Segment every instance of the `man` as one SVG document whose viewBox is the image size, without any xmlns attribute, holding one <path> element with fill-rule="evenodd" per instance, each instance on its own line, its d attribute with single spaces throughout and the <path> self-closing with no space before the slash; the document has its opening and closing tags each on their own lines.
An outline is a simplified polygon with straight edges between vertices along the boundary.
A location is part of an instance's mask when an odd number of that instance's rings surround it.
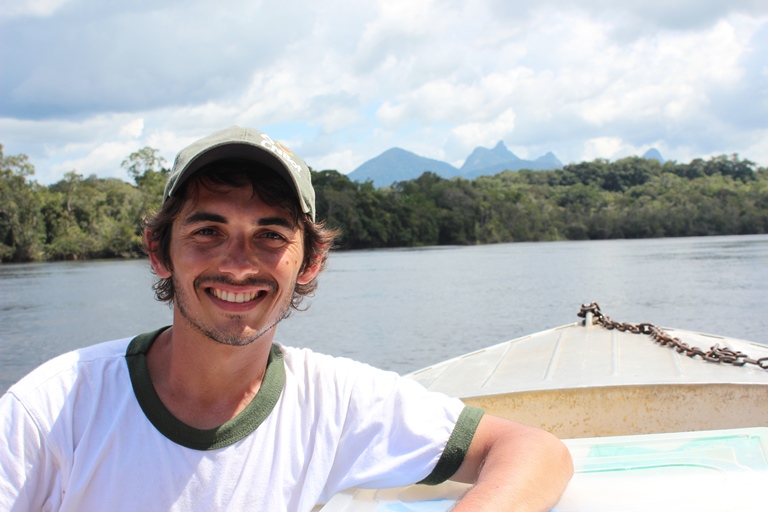
<svg viewBox="0 0 768 512">
<path fill-rule="evenodd" d="M 276 326 L 315 287 L 335 234 L 316 221 L 309 168 L 286 148 L 256 130 L 232 127 L 200 140 L 178 154 L 158 213 L 146 221 L 145 242 L 152 267 L 159 279 L 154 288 L 158 299 L 173 303 L 173 326 L 128 339 L 101 344 L 55 358 L 22 379 L 0 400 L 0 432 L 8 444 L 0 449 L 0 509 L 76 511 L 121 510 L 289 510 L 306 511 L 351 486 L 388 487 L 421 482 L 434 484 L 448 479 L 476 483 L 454 510 L 547 510 L 555 504 L 573 472 L 568 450 L 549 433 L 486 415 L 444 395 L 429 393 L 413 381 L 357 363 L 275 343 Z"/>
</svg>

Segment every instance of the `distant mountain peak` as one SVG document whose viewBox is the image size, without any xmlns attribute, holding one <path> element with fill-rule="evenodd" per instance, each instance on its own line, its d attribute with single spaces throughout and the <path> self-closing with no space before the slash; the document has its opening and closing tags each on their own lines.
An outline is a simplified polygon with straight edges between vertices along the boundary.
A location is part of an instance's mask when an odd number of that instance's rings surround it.
<svg viewBox="0 0 768 512">
<path fill-rule="evenodd" d="M 558 159 L 554 153 L 550 151 L 543 155 L 534 161 L 540 164 L 545 165 L 549 168 L 553 169 L 560 168 L 563 166 L 562 162 Z"/>
<path fill-rule="evenodd" d="M 350 179 L 360 182 L 371 180 L 376 187 L 388 186 L 395 182 L 416 179 L 425 172 L 432 172 L 444 178 L 452 178 L 458 176 L 468 179 L 473 179 L 479 176 L 496 174 L 505 170 L 516 171 L 522 169 L 541 170 L 560 169 L 563 165 L 551 151 L 535 160 L 525 160 L 518 157 L 508 149 L 503 141 L 499 141 L 492 149 L 476 147 L 459 170 L 444 162 L 427 158 L 397 147 L 386 150 L 378 156 L 362 164 L 348 175 Z"/>
<path fill-rule="evenodd" d="M 458 170 L 449 164 L 444 162 L 424 157 L 398 147 L 394 147 L 387 150 L 378 156 L 364 163 L 348 175 L 350 179 L 360 182 L 371 180 L 376 187 L 388 186 L 395 182 L 406 181 L 417 178 L 425 172 L 432 172 L 443 177 L 452 177 L 458 175 Z"/>
<path fill-rule="evenodd" d="M 464 174 L 489 167 L 501 165 L 507 162 L 511 162 L 521 160 L 515 155 L 509 151 L 503 141 L 499 141 L 493 149 L 489 149 L 484 147 L 477 147 L 466 160 L 460 169 L 460 173 Z"/>
<path fill-rule="evenodd" d="M 663 164 L 665 162 L 660 152 L 655 148 L 652 148 L 645 152 L 645 153 L 642 158 L 649 160 L 653 159 L 658 161 Z"/>
</svg>

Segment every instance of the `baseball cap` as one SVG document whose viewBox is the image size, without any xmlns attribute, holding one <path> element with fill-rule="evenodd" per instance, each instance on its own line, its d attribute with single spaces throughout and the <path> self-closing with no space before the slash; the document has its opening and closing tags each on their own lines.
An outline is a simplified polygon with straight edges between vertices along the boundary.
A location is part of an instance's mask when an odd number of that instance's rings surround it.
<svg viewBox="0 0 768 512">
<path fill-rule="evenodd" d="M 192 176 L 197 170 L 210 163 L 220 160 L 234 158 L 253 161 L 262 164 L 279 173 L 293 187 L 303 211 L 315 222 L 315 192 L 311 183 L 311 173 L 305 162 L 287 148 L 264 133 L 254 129 L 234 126 L 216 132 L 193 143 L 179 152 L 174 162 L 169 179 L 166 185 L 163 198 L 163 203 L 178 190 L 179 186 Z"/>
</svg>

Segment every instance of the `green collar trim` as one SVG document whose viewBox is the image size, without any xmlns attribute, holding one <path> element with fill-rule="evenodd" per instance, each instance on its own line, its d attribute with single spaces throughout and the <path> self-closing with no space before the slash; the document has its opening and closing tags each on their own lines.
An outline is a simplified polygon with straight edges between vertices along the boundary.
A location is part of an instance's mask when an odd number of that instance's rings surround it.
<svg viewBox="0 0 768 512">
<path fill-rule="evenodd" d="M 129 344 L 126 351 L 126 359 L 134 393 L 146 417 L 165 437 L 182 446 L 197 450 L 214 450 L 234 444 L 252 433 L 262 423 L 275 407 L 285 385 L 285 370 L 282 351 L 276 345 L 272 345 L 263 381 L 256 395 L 243 411 L 234 418 L 220 426 L 213 429 L 205 430 L 196 429 L 182 422 L 172 415 L 161 401 L 151 381 L 146 361 L 146 354 L 158 335 L 169 327 L 165 327 L 158 330 L 136 336 Z"/>
</svg>

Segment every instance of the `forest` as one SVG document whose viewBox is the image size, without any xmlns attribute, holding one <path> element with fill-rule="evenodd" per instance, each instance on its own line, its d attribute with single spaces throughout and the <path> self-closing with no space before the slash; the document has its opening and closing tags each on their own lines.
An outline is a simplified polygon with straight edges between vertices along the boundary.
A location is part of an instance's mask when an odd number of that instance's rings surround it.
<svg viewBox="0 0 768 512">
<path fill-rule="evenodd" d="M 685 163 L 667 162 L 631 157 L 611 162 L 603 159 L 567 165 L 556 171 L 508 171 L 471 180 L 442 178 L 432 173 L 378 189 L 370 182 L 356 183 L 335 170 L 313 171 L 318 218 L 343 231 L 337 246 L 342 250 L 443 245 L 487 244 L 504 242 L 754 234 L 768 233 L 768 170 L 736 155 L 724 155 Z M 72 170 L 59 182 L 43 186 L 34 180 L 35 169 L 26 155 L 5 155 L 0 144 L 0 262 L 16 262 L 141 257 L 141 219 L 149 211 L 159 208 L 169 170 L 157 149 L 146 147 L 130 155 L 121 163 L 127 179 L 86 177 Z"/>
</svg>

